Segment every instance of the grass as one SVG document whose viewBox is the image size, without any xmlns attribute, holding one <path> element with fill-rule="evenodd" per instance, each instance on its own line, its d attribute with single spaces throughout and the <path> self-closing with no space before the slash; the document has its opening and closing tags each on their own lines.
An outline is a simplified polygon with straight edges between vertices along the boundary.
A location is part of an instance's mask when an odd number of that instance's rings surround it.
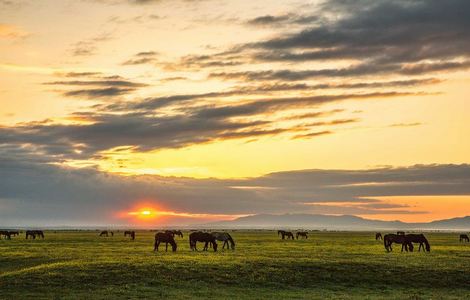
<svg viewBox="0 0 470 300">
<path fill-rule="evenodd" d="M 137 232 L 137 239 L 133 241 L 123 237 L 121 232 L 112 237 L 98 237 L 98 232 L 46 232 L 46 240 L 24 240 L 24 234 L 9 241 L 0 239 L 0 299 L 104 299 L 171 298 L 180 299 L 209 298 L 264 299 L 269 298 L 322 299 L 326 298 L 345 299 L 355 298 L 360 299 L 457 299 L 470 298 L 470 244 L 459 243 L 457 234 L 432 233 L 426 234 L 432 246 L 430 253 L 401 253 L 397 245 L 392 253 L 386 253 L 382 243 L 374 240 L 374 233 L 328 232 L 312 232 L 308 240 L 281 241 L 273 231 L 237 231 L 232 234 L 237 243 L 235 251 L 228 250 L 216 252 L 189 252 L 187 231 L 183 239 L 177 238 L 178 252 L 153 252 L 153 233 L 146 231 Z"/>
</svg>

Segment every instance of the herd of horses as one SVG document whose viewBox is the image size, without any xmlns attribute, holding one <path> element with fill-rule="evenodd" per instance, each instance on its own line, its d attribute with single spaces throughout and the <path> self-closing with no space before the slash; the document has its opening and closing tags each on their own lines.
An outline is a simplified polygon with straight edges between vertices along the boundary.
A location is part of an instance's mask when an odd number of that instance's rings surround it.
<svg viewBox="0 0 470 300">
<path fill-rule="evenodd" d="M 292 232 L 283 230 L 278 230 L 278 236 L 282 236 L 281 237 L 283 240 L 287 238 L 287 239 L 291 239 L 294 240 L 294 235 Z M 296 232 L 296 239 L 300 239 L 298 238 L 301 237 L 305 239 L 308 239 L 308 232 L 306 231 L 300 231 Z"/>
<path fill-rule="evenodd" d="M 211 247 L 215 253 L 218 248 L 217 240 L 223 242 L 223 246 L 222 249 L 226 249 L 225 248 L 235 250 L 235 242 L 229 233 L 225 232 L 208 232 L 196 231 L 189 234 L 189 243 L 191 251 L 197 251 L 197 242 L 201 242 L 204 243 L 203 251 L 208 251 L 209 247 Z M 169 250 L 168 249 L 168 244 L 172 245 L 172 252 L 176 251 L 177 247 L 177 244 L 174 238 L 176 234 L 182 238 L 184 237 L 181 231 L 170 230 L 169 232 L 168 230 L 164 232 L 157 232 L 155 235 L 154 251 L 158 251 L 160 243 L 165 243 L 165 251 Z"/>
<path fill-rule="evenodd" d="M 385 249 L 388 252 L 392 251 L 392 243 L 401 244 L 401 251 L 405 250 L 407 252 L 413 252 L 414 248 L 413 242 L 419 244 L 418 252 L 420 252 L 422 248 L 426 252 L 430 252 L 431 247 L 429 243 L 424 234 L 407 234 L 403 231 L 399 231 L 395 234 L 386 234 L 382 237 L 382 233 L 376 233 L 375 238 L 377 240 L 383 240 Z M 464 235 L 460 235 L 461 238 Z"/>
<path fill-rule="evenodd" d="M 375 240 L 383 240 L 385 250 L 388 252 L 393 251 L 392 247 L 393 243 L 401 245 L 401 251 L 413 252 L 414 248 L 414 244 L 419 244 L 418 251 L 430 252 L 431 247 L 424 234 L 407 234 L 401 230 L 394 234 L 388 234 L 382 235 L 379 231 L 375 235 Z M 189 246 L 192 251 L 197 251 L 197 242 L 204 243 L 203 251 L 207 251 L 210 248 L 217 252 L 218 246 L 217 241 L 224 243 L 222 249 L 226 249 L 224 248 L 235 250 L 235 242 L 230 234 L 226 232 L 212 232 L 194 231 L 189 234 Z M 175 240 L 175 235 L 183 239 L 183 233 L 179 230 L 166 230 L 155 233 L 154 251 L 158 251 L 160 244 L 165 243 L 165 251 L 168 251 L 168 245 L 172 246 L 172 251 L 177 251 L 177 244 Z M 44 239 L 44 232 L 41 230 L 26 230 L 25 235 L 26 239 L 34 239 L 39 238 Z M 0 230 L 0 239 L 5 239 L 10 240 L 12 236 L 17 236 L 22 232 L 14 230 Z M 277 235 L 284 239 L 294 239 L 294 233 L 290 231 L 278 230 Z M 308 231 L 297 231 L 295 234 L 296 239 L 302 238 L 308 239 Z M 104 237 L 114 236 L 114 231 L 105 230 L 100 232 L 99 236 Z M 124 231 L 124 236 L 135 240 L 136 235 L 135 231 Z M 460 234 L 459 239 L 460 242 L 470 242 L 468 234 Z"/>
</svg>

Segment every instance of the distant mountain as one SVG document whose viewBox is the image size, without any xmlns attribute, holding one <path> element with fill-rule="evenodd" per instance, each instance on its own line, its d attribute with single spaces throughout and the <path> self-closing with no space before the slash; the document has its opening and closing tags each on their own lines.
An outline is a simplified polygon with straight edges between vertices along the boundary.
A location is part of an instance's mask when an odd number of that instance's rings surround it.
<svg viewBox="0 0 470 300">
<path fill-rule="evenodd" d="M 390 221 L 372 220 L 350 215 L 343 215 L 339 216 L 315 214 L 284 214 L 280 215 L 266 214 L 259 214 L 250 216 L 242 217 L 229 221 L 223 221 L 206 224 L 202 227 L 223 228 L 251 228 L 255 229 L 268 228 L 292 228 L 342 230 L 369 230 L 390 229 L 388 230 L 401 229 L 450 230 L 455 230 L 466 231 L 470 230 L 470 216 L 435 221 L 427 223 L 409 223 L 398 221 Z"/>
</svg>

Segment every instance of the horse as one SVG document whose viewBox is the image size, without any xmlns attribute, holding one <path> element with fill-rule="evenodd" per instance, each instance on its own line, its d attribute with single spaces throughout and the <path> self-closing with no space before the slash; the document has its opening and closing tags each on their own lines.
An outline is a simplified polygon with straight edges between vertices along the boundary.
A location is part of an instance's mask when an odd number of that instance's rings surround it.
<svg viewBox="0 0 470 300">
<path fill-rule="evenodd" d="M 278 236 L 281 235 L 283 240 L 284 240 L 286 236 L 288 240 L 290 237 L 293 241 L 294 240 L 294 236 L 292 232 L 290 232 L 282 230 L 278 230 Z"/>
<path fill-rule="evenodd" d="M 108 231 L 103 231 L 99 234 L 100 238 L 101 236 L 105 236 L 108 237 L 109 235 Z"/>
<path fill-rule="evenodd" d="M 154 251 L 158 251 L 158 250 L 160 243 L 164 242 L 166 247 L 165 246 L 165 250 L 166 252 L 168 248 L 168 244 L 170 244 L 172 247 L 172 251 L 175 252 L 177 248 L 177 245 L 172 234 L 164 232 L 159 232 L 155 234 L 155 238 Z"/>
<path fill-rule="evenodd" d="M 466 234 L 461 234 L 459 240 L 460 242 L 464 242 L 464 241 L 468 242 L 470 241 L 468 235 Z"/>
<path fill-rule="evenodd" d="M 190 249 L 194 251 L 198 251 L 197 250 L 196 246 L 197 242 L 204 242 L 205 244 L 203 250 L 203 251 L 207 251 L 209 243 L 213 244 L 213 248 L 214 252 L 217 251 L 217 243 L 215 237 L 210 233 L 198 231 L 199 232 L 194 232 L 189 235 L 189 241 Z"/>
<path fill-rule="evenodd" d="M 397 231 L 397 235 L 405 235 L 405 232 L 403 231 Z"/>
<path fill-rule="evenodd" d="M 20 234 L 19 231 L 10 231 L 9 234 L 10 232 L 10 236 L 18 236 Z"/>
<path fill-rule="evenodd" d="M 296 234 L 296 238 L 299 239 L 299 236 L 304 237 L 302 238 L 308 239 L 308 232 L 304 231 L 300 231 L 302 232 L 297 232 Z"/>
<path fill-rule="evenodd" d="M 423 249 L 423 251 L 430 252 L 430 245 L 428 241 L 423 234 L 408 234 L 404 236 L 407 243 L 419 243 L 419 250 L 420 252 L 422 247 Z"/>
<path fill-rule="evenodd" d="M 387 252 L 388 252 L 392 251 L 392 244 L 395 243 L 402 244 L 402 248 L 401 251 L 402 253 L 404 248 L 407 253 L 409 249 L 412 253 L 413 251 L 413 244 L 405 238 L 405 235 L 387 234 L 383 237 L 384 245 L 384 246 Z"/>
<path fill-rule="evenodd" d="M 124 234 L 125 237 L 129 235 L 133 241 L 134 239 L 135 241 L 135 231 L 125 231 Z"/>
<path fill-rule="evenodd" d="M 0 240 L 2 235 L 3 235 L 5 239 L 11 240 L 11 233 L 9 231 L 3 230 L 1 231 L 0 232 Z"/>
<path fill-rule="evenodd" d="M 376 233 L 375 238 L 377 240 L 383 240 L 381 233 Z"/>
<path fill-rule="evenodd" d="M 173 237 L 176 235 L 182 238 L 183 238 L 183 233 L 179 230 L 166 230 L 165 233 L 169 233 L 173 235 Z"/>
<path fill-rule="evenodd" d="M 32 239 L 36 239 L 36 235 L 37 236 L 43 239 L 44 239 L 44 234 L 42 230 L 27 230 L 26 233 L 26 238 L 27 240 L 29 235 Z"/>
<path fill-rule="evenodd" d="M 222 250 L 223 248 L 224 250 L 226 245 L 228 250 L 229 246 L 229 242 L 232 250 L 235 250 L 235 243 L 233 239 L 229 233 L 225 232 L 212 232 L 211 234 L 213 235 L 216 240 L 224 242 Z"/>
</svg>

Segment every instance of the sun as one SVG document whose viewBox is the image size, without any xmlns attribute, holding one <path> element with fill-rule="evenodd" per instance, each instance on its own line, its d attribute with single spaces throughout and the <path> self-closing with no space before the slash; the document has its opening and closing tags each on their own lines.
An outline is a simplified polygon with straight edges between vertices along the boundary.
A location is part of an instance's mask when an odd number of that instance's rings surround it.
<svg viewBox="0 0 470 300">
<path fill-rule="evenodd" d="M 139 213 L 142 215 L 146 215 L 144 216 L 149 215 L 150 215 L 153 213 L 149 210 L 144 210 Z"/>
</svg>

